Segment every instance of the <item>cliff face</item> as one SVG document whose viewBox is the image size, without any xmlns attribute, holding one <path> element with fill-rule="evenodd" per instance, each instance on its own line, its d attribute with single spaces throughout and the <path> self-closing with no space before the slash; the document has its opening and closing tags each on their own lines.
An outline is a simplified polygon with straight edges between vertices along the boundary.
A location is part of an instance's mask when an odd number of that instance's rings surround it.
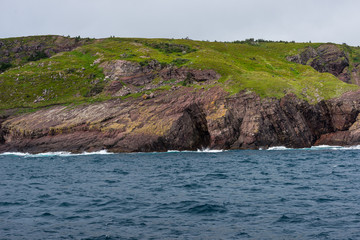
<svg viewBox="0 0 360 240">
<path fill-rule="evenodd" d="M 194 91 L 186 86 L 178 90 L 163 93 L 151 99 L 135 99 L 127 101 L 114 100 L 85 106 L 71 107 L 57 106 L 32 113 L 6 119 L 1 124 L 1 138 L 0 151 L 42 152 L 47 151 L 69 151 L 73 152 L 94 151 L 104 149 L 115 152 L 164 151 L 172 149 L 185 150 L 193 150 L 209 147 L 215 149 L 252 149 L 265 148 L 273 146 L 306 147 L 316 144 L 347 145 L 360 144 L 360 121 L 358 117 L 360 110 L 360 91 L 348 93 L 338 98 L 312 105 L 290 94 L 281 99 L 262 99 L 252 93 L 243 92 L 231 97 L 219 88 L 213 88 L 208 91 L 202 90 Z"/>
</svg>

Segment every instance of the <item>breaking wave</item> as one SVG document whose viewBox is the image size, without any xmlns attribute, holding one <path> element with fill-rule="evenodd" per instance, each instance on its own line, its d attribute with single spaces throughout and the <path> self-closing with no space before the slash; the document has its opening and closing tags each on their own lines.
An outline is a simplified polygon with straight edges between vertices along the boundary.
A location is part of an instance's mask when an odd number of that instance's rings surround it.
<svg viewBox="0 0 360 240">
<path fill-rule="evenodd" d="M 360 150 L 360 145 L 344 147 L 340 146 L 321 145 L 320 145 L 318 146 L 313 146 L 309 148 L 298 148 L 300 149 L 292 148 L 288 148 L 284 146 L 281 146 L 271 147 L 266 150 L 270 151 L 274 151 L 289 150 Z"/>
<path fill-rule="evenodd" d="M 99 150 L 101 151 L 93 152 L 74 153 L 62 151 L 56 152 L 48 152 L 35 154 L 18 152 L 7 152 L 0 154 L 1 155 L 10 155 L 26 157 L 47 157 L 54 156 L 69 157 L 73 156 L 90 155 L 95 155 L 114 154 L 106 151 L 108 150 Z"/>
<path fill-rule="evenodd" d="M 185 152 L 189 152 L 204 153 L 217 153 L 224 152 L 227 150 L 222 150 L 212 149 L 207 148 L 203 149 L 199 149 L 196 151 L 190 151 L 186 150 L 182 151 L 176 150 L 169 150 L 166 152 L 170 153 Z"/>
<path fill-rule="evenodd" d="M 73 153 L 64 151 L 52 152 L 48 152 L 35 154 L 19 152 L 8 152 L 0 153 L 0 156 L 11 155 L 15 156 L 28 157 L 47 157 L 56 156 L 65 157 L 78 156 L 91 155 L 95 155 L 116 154 L 111 152 L 107 152 L 107 150 L 99 150 L 101 151 L 93 152 Z M 319 146 L 313 146 L 309 148 L 288 148 L 284 146 L 279 146 L 271 147 L 267 149 L 258 149 L 261 150 L 273 151 L 306 150 L 360 150 L 360 145 L 344 147 L 340 146 L 321 145 Z M 192 151 L 186 150 L 182 151 L 178 150 L 168 150 L 167 153 L 221 153 L 229 150 L 221 150 L 205 148 L 206 149 L 199 149 L 196 151 Z M 157 151 L 152 153 L 158 153 Z M 138 154 L 140 153 L 142 152 L 138 152 Z"/>
</svg>

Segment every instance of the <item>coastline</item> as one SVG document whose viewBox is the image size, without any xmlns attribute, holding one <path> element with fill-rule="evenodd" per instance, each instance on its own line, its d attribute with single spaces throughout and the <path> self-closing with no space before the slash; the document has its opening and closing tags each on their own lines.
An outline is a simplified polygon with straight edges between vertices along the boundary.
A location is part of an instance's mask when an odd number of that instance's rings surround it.
<svg viewBox="0 0 360 240">
<path fill-rule="evenodd" d="M 162 154 L 170 153 L 168 154 L 175 153 L 209 153 L 214 154 L 235 151 L 249 151 L 245 149 L 231 150 L 225 150 L 205 149 L 201 150 L 199 149 L 195 151 L 190 151 L 186 150 L 182 151 L 174 150 L 170 150 L 163 152 L 109 152 L 105 150 L 94 152 L 73 153 L 69 152 L 60 151 L 56 152 L 47 152 L 39 153 L 31 154 L 33 153 L 15 152 L 6 152 L 0 153 L 0 156 L 6 156 L 11 155 L 9 156 L 28 157 L 50 157 L 54 156 L 67 157 L 79 156 L 98 155 L 103 155 L 126 154 L 159 154 L 164 153 Z M 250 151 L 292 151 L 292 150 L 297 151 L 313 151 L 336 150 L 343 150 L 341 151 L 350 150 L 360 150 L 360 145 L 348 146 L 339 146 L 321 145 L 319 146 L 313 146 L 309 148 L 289 148 L 282 146 L 271 147 L 267 149 L 251 149 Z"/>
<path fill-rule="evenodd" d="M 214 149 L 266 149 L 278 146 L 290 148 L 309 148 L 315 145 L 347 146 L 360 144 L 360 62 L 360 50 L 335 44 L 264 42 L 253 45 L 248 42 L 218 43 L 195 41 L 183 39 L 129 39 L 113 38 L 97 40 L 67 38 L 56 36 L 35 37 L 1 40 L 4 51 L 17 52 L 0 60 L 13 62 L 0 75 L 0 152 L 21 152 L 38 153 L 63 151 L 75 153 L 94 152 L 106 149 L 110 152 L 165 152 L 169 150 L 192 151 L 205 148 Z M 54 51 L 40 59 L 30 57 L 20 65 L 15 62 L 24 56 L 33 56 L 39 43 Z M 65 50 L 62 46 L 65 42 L 71 44 Z"/>
</svg>

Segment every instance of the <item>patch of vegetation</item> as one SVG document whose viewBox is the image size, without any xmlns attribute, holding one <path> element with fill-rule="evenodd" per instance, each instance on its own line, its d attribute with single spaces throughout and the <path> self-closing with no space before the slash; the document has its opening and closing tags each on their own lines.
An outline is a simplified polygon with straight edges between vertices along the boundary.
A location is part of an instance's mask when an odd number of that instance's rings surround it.
<svg viewBox="0 0 360 240">
<path fill-rule="evenodd" d="M 360 63 L 360 56 L 355 56 L 353 59 L 354 62 L 356 63 Z"/>
<path fill-rule="evenodd" d="M 12 67 L 12 64 L 10 63 L 0 63 L 0 72 L 3 72 Z"/>
<path fill-rule="evenodd" d="M 92 87 L 89 89 L 87 89 L 85 95 L 84 93 L 84 97 L 92 97 L 97 95 L 101 93 L 103 90 L 105 86 L 105 84 L 103 83 L 98 83 L 96 84 Z"/>
<path fill-rule="evenodd" d="M 79 36 L 77 36 L 73 39 L 75 39 L 75 42 L 79 42 L 81 39 L 81 37 Z"/>
<path fill-rule="evenodd" d="M 187 45 L 164 42 L 146 42 L 145 44 L 150 47 L 156 49 L 160 51 L 168 54 L 171 53 L 181 53 L 185 54 L 188 53 L 193 52 L 196 50 Z"/>
<path fill-rule="evenodd" d="M 41 59 L 48 58 L 47 53 L 46 55 L 45 51 L 36 51 L 30 55 L 27 60 L 28 61 L 37 61 Z"/>
<path fill-rule="evenodd" d="M 95 96 L 99 91 L 94 79 L 102 80 L 104 77 L 102 70 L 92 64 L 96 57 L 76 51 L 72 51 L 49 59 L 45 59 L 27 64 L 21 67 L 13 68 L 3 73 L 0 77 L 0 108 L 31 107 L 45 106 L 53 104 L 66 103 L 77 101 L 82 101 L 89 96 Z"/>
<path fill-rule="evenodd" d="M 167 84 L 172 84 L 176 82 L 176 79 L 171 79 L 167 81 L 162 82 L 164 83 Z"/>
<path fill-rule="evenodd" d="M 179 67 L 185 64 L 190 61 L 189 59 L 177 58 L 170 63 L 172 64 Z"/>
<path fill-rule="evenodd" d="M 136 55 L 131 53 L 124 53 L 120 55 L 120 57 L 125 59 L 129 58 L 136 57 Z"/>
<path fill-rule="evenodd" d="M 231 43 L 235 43 L 245 44 L 254 45 L 259 45 L 261 43 L 295 43 L 295 41 L 284 41 L 282 40 L 278 41 L 268 40 L 260 39 L 248 38 L 250 39 L 240 40 L 236 40 Z"/>
<path fill-rule="evenodd" d="M 147 66 L 155 59 L 146 59 L 146 60 L 139 62 L 142 67 Z M 163 68 L 169 65 L 168 63 L 164 62 L 159 62 L 162 68 Z"/>
</svg>

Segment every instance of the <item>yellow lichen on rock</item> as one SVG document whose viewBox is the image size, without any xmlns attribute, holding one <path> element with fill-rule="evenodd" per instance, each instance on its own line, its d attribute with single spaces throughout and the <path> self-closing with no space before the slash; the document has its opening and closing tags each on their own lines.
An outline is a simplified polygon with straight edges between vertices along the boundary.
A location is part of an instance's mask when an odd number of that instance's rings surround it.
<svg viewBox="0 0 360 240">
<path fill-rule="evenodd" d="M 210 110 L 210 114 L 206 116 L 207 121 L 215 120 L 220 118 L 225 117 L 227 111 L 229 111 L 225 108 L 224 104 L 221 104 L 221 105 L 217 107 L 215 106 Z M 213 101 L 212 104 L 213 106 Z"/>
</svg>

